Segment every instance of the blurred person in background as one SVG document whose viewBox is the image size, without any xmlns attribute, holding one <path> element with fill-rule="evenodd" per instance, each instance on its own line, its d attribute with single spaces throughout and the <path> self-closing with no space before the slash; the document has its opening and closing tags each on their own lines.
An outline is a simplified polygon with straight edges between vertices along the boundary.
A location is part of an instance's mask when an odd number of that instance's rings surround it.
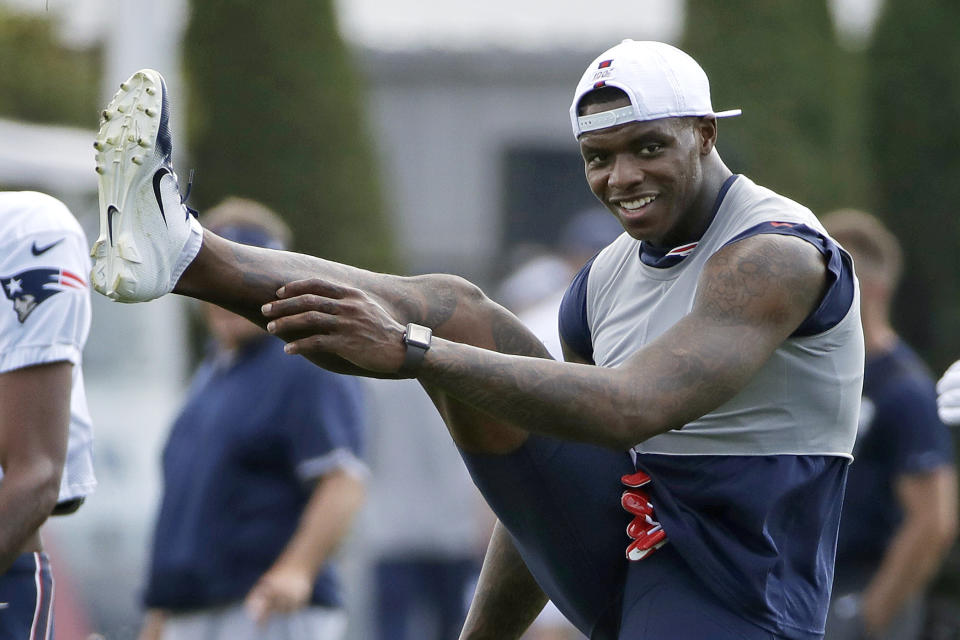
<svg viewBox="0 0 960 640">
<path fill-rule="evenodd" d="M 832 236 L 852 255 L 861 290 L 861 305 L 866 353 L 864 386 L 854 458 L 849 473 L 839 535 L 833 597 L 825 636 L 829 640 L 857 640 L 864 637 L 888 640 L 912 640 L 920 637 L 924 620 L 923 595 L 957 533 L 957 490 L 952 437 L 937 415 L 936 394 L 930 373 L 915 352 L 898 336 L 890 322 L 890 309 L 902 268 L 902 252 L 894 235 L 876 217 L 860 211 L 843 210 L 824 216 L 823 223 Z"/>
<path fill-rule="evenodd" d="M 0 192 L 0 281 L 6 302 L 0 315 L 0 479 L 0 637 L 12 640 L 48 639 L 53 637 L 54 578 L 41 538 L 40 527 L 50 515 L 68 514 L 76 511 L 96 486 L 92 462 L 92 425 L 87 406 L 82 373 L 82 351 L 90 329 L 91 309 L 87 281 L 90 266 L 85 235 L 73 215 L 59 200 L 37 192 Z"/>
<path fill-rule="evenodd" d="M 384 381 L 371 379 L 366 386 L 371 428 L 369 454 L 371 473 L 368 505 L 358 534 L 364 554 L 371 564 L 372 592 L 371 624 L 376 628 L 372 637 L 381 640 L 448 640 L 458 637 L 479 574 L 480 562 L 494 519 L 473 484 L 429 397 L 415 381 Z"/>
<path fill-rule="evenodd" d="M 331 373 L 284 354 L 282 342 L 241 317 L 206 303 L 201 311 L 214 343 L 194 377 L 183 409 L 172 427 L 163 453 L 163 497 L 155 528 L 145 600 L 148 609 L 140 640 L 240 640 L 258 638 L 281 638 L 293 640 L 338 640 L 344 636 L 347 620 L 332 557 L 363 503 L 367 471 L 360 458 L 363 436 L 362 393 L 358 379 Z M 208 212 L 204 221 L 222 235 L 242 244 L 284 249 L 291 233 L 278 215 L 256 202 L 232 197 Z"/>
</svg>

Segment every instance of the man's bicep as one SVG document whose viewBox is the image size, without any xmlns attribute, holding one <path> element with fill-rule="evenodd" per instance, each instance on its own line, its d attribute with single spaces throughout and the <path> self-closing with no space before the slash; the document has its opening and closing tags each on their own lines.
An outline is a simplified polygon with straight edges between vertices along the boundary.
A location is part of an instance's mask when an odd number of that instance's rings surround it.
<svg viewBox="0 0 960 640">
<path fill-rule="evenodd" d="M 26 367 L 0 374 L 0 406 L 4 407 L 0 414 L 0 459 L 6 472 L 19 465 L 42 459 L 61 465 L 66 453 L 70 415 L 70 403 L 72 380 L 72 365 L 68 360 Z"/>
</svg>

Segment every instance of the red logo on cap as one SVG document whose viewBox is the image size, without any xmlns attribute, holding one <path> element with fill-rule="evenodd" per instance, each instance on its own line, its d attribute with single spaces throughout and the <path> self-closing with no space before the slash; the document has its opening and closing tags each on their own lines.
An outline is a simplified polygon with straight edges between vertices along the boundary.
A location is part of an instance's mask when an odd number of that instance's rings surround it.
<svg viewBox="0 0 960 640">
<path fill-rule="evenodd" d="M 593 89 L 597 89 L 605 86 L 606 85 L 605 81 L 598 81 L 600 82 L 596 82 L 593 86 Z"/>
<path fill-rule="evenodd" d="M 598 68 L 601 69 L 607 68 L 611 66 L 613 61 L 612 59 L 608 59 L 610 60 L 606 60 L 599 63 Z"/>
</svg>

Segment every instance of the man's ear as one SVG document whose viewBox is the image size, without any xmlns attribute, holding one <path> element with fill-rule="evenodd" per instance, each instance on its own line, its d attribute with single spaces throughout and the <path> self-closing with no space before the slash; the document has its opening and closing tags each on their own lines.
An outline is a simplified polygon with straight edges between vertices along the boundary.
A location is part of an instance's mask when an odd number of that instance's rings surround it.
<svg viewBox="0 0 960 640">
<path fill-rule="evenodd" d="M 708 155 L 715 147 L 717 136 L 717 119 L 713 116 L 705 116 L 698 118 L 694 126 L 699 140 L 700 154 L 704 156 Z"/>
</svg>

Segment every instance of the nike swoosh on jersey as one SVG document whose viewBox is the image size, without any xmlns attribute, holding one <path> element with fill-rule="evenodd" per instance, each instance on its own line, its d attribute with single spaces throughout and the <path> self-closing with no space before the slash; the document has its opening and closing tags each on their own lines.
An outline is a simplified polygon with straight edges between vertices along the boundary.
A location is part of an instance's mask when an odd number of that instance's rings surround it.
<svg viewBox="0 0 960 640">
<path fill-rule="evenodd" d="M 61 238 L 47 245 L 42 247 L 38 247 L 35 241 L 32 245 L 31 250 L 32 255 L 39 256 L 51 249 L 57 245 L 65 239 Z"/>
<path fill-rule="evenodd" d="M 160 211 L 162 217 L 166 226 L 167 225 L 160 189 L 160 180 L 166 175 L 172 175 L 171 171 L 164 167 L 162 167 L 156 171 L 153 178 L 153 187 L 155 195 Z"/>
</svg>

